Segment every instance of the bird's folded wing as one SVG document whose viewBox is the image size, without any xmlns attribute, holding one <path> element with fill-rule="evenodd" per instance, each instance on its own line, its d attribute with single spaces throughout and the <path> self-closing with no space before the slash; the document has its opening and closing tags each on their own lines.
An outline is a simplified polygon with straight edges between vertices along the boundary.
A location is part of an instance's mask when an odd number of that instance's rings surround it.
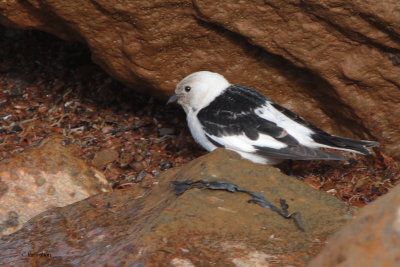
<svg viewBox="0 0 400 267">
<path fill-rule="evenodd" d="M 344 159 L 343 155 L 316 150 L 303 146 L 292 136 L 284 129 L 280 127 L 275 123 L 259 116 L 251 110 L 249 111 L 235 112 L 229 109 L 229 104 L 215 109 L 208 108 L 199 112 L 197 116 L 208 140 L 216 146 L 238 151 L 257 154 L 261 156 L 284 159 L 297 159 L 301 160 L 318 159 Z"/>
<path fill-rule="evenodd" d="M 236 113 L 224 109 L 220 109 L 205 113 L 199 112 L 198 117 L 199 121 L 203 127 L 206 136 L 210 142 L 217 146 L 233 150 L 250 153 L 255 153 L 266 157 L 287 158 L 315 158 L 317 153 L 313 150 L 302 146 L 282 128 L 271 122 L 260 117 L 251 111 Z"/>
</svg>

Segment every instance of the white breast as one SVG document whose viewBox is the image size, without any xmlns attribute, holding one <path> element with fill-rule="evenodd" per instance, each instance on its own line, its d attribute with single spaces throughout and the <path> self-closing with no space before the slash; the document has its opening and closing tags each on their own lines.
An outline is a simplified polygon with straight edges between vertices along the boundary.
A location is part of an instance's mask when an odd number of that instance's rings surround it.
<svg viewBox="0 0 400 267">
<path fill-rule="evenodd" d="M 196 142 L 202 146 L 202 147 L 208 151 L 211 151 L 217 148 L 217 147 L 210 142 L 205 135 L 202 126 L 197 117 L 197 112 L 189 111 L 187 114 L 187 118 L 188 126 L 192 135 Z"/>
</svg>

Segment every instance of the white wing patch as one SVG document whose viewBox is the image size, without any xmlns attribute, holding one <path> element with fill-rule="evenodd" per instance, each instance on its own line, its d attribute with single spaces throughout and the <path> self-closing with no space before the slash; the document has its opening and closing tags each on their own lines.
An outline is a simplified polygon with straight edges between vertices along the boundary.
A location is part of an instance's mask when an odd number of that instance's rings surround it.
<svg viewBox="0 0 400 267">
<path fill-rule="evenodd" d="M 254 110 L 257 115 L 262 118 L 275 123 L 280 127 L 284 129 L 287 133 L 294 137 L 299 143 L 305 146 L 312 147 L 320 147 L 320 145 L 315 142 L 311 137 L 314 132 L 310 129 L 294 121 L 273 107 L 269 102 L 265 102 L 267 103 L 263 106 Z"/>
<path fill-rule="evenodd" d="M 267 147 L 269 148 L 280 149 L 288 146 L 286 144 L 281 142 L 270 136 L 263 134 L 259 134 L 258 140 L 251 140 L 244 134 L 240 135 L 227 135 L 219 137 L 211 135 L 207 135 L 212 139 L 225 147 L 225 148 L 244 152 L 256 152 L 257 149 L 253 146 Z"/>
</svg>

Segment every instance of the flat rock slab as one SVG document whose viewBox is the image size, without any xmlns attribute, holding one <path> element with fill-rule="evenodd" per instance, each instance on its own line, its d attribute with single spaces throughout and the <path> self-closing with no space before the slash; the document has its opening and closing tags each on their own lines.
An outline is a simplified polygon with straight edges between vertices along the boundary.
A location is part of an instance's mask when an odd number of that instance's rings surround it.
<svg viewBox="0 0 400 267">
<path fill-rule="evenodd" d="M 400 266 L 400 186 L 398 186 L 387 194 L 362 209 L 355 220 L 341 230 L 330 239 L 327 246 L 323 250 L 309 265 L 309 267 L 325 267 L 338 266 L 349 267 L 358 266 L 395 267 Z"/>
<path fill-rule="evenodd" d="M 47 211 L 31 220 L 19 231 L 0 240 L 0 265 L 51 266 L 87 265 L 92 266 L 248 266 L 304 266 L 320 249 L 324 245 L 326 238 L 350 219 L 354 210 L 327 193 L 318 191 L 299 181 L 294 178 L 285 176 L 273 167 L 255 164 L 241 159 L 236 153 L 219 149 L 211 153 L 197 159 L 182 167 L 169 170 L 159 175 L 159 184 L 146 191 L 140 192 L 127 189 L 98 195 L 63 208 Z M 216 180 L 230 182 L 251 191 L 262 193 L 277 206 L 280 198 L 285 199 L 289 205 L 289 211 L 300 211 L 303 216 L 305 232 L 300 231 L 293 220 L 283 218 L 275 212 L 247 202 L 250 196 L 240 193 L 195 189 L 191 189 L 179 197 L 174 194 L 171 180 L 196 180 L 198 179 Z"/>
<path fill-rule="evenodd" d="M 81 200 L 98 193 L 112 190 L 103 174 L 87 163 L 75 156 L 77 150 L 75 146 L 71 144 L 64 146 L 62 144 L 63 138 L 53 136 L 43 141 L 40 146 L 21 153 L 12 158 L 4 160 L 0 162 L 0 234 L 10 234 L 21 228 L 23 224 L 31 218 L 48 209 L 56 207 L 62 207 Z"/>
</svg>

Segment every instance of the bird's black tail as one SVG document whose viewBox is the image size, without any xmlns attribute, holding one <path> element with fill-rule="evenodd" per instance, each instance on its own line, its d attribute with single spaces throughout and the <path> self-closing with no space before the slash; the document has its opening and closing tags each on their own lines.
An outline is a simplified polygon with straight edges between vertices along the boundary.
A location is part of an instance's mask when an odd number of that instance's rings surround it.
<svg viewBox="0 0 400 267">
<path fill-rule="evenodd" d="M 379 144 L 378 142 L 362 140 L 357 140 L 349 138 L 340 137 L 338 136 L 328 135 L 314 134 L 312 137 L 314 141 L 318 143 L 329 147 L 334 149 L 352 151 L 358 153 L 364 154 L 365 155 L 369 155 L 371 154 L 369 150 L 366 148 L 378 146 Z"/>
</svg>

